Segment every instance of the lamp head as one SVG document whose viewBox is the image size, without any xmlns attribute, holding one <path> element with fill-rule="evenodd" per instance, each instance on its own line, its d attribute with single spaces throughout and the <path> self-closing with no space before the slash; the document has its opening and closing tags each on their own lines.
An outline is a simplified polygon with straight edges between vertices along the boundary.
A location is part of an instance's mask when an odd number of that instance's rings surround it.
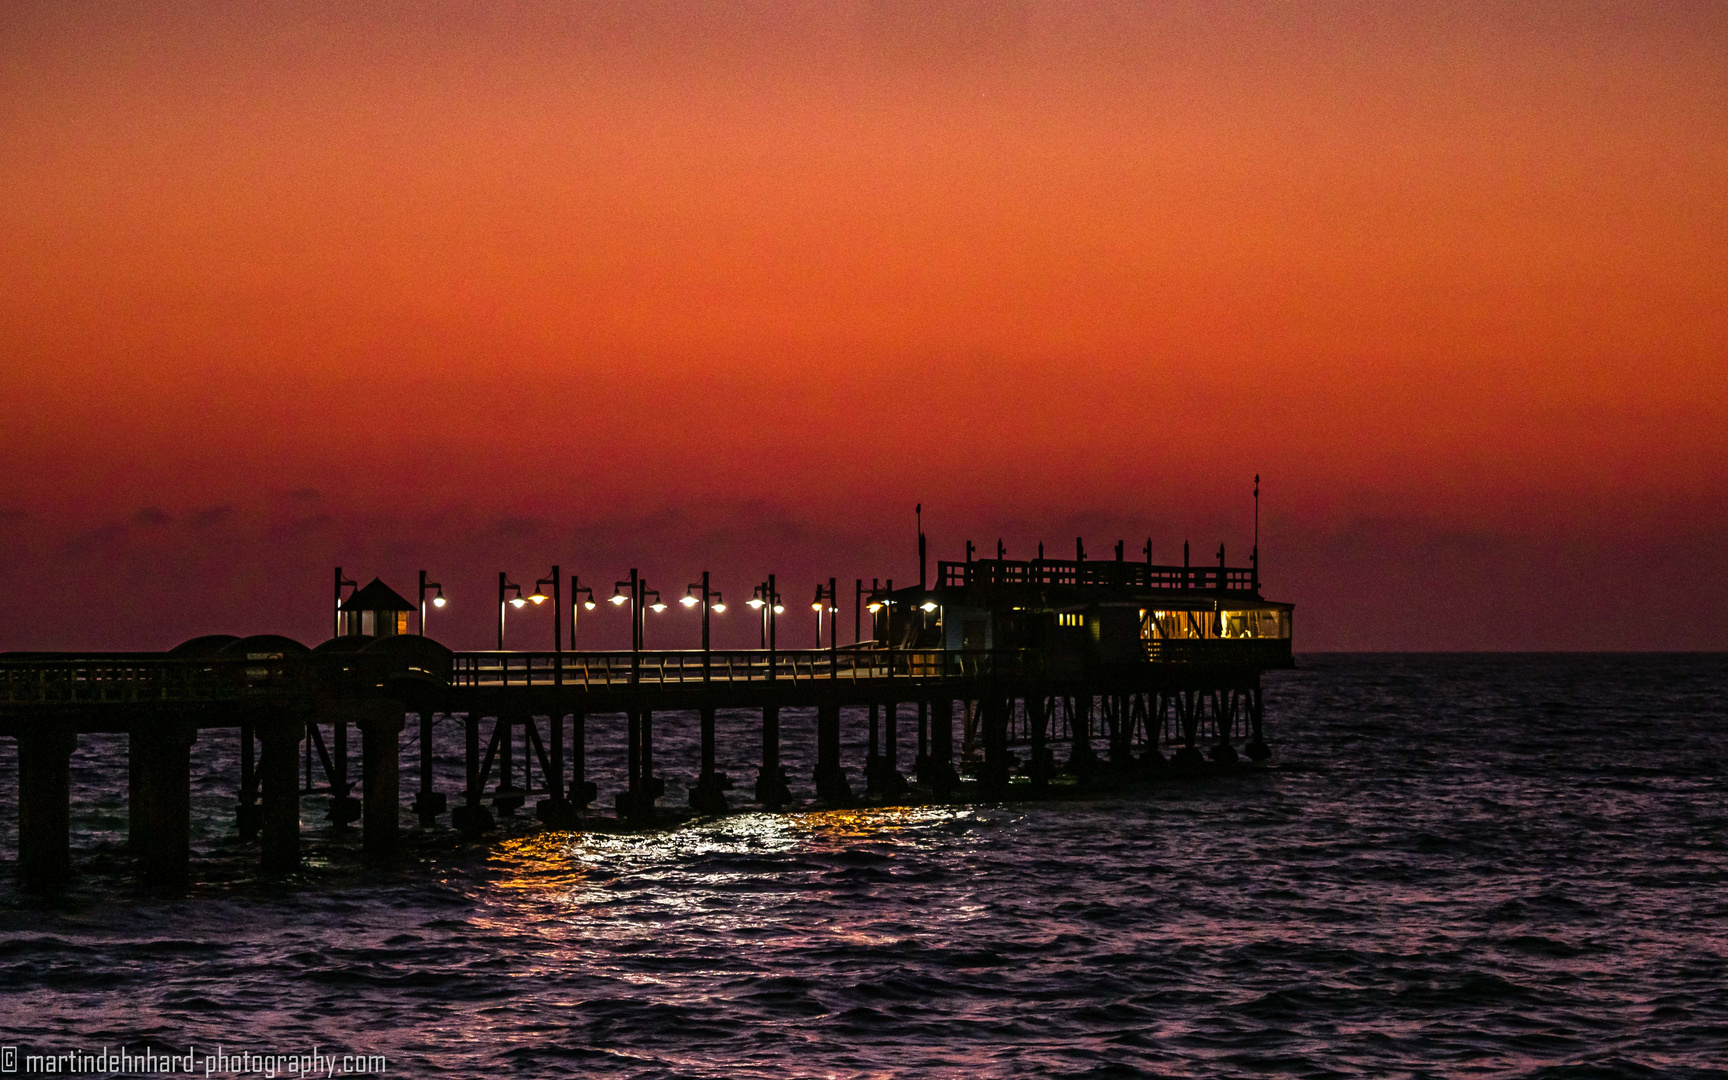
<svg viewBox="0 0 1728 1080">
<path fill-rule="evenodd" d="M 723 602 L 716 601 L 710 605 L 710 610 L 715 613 L 724 613 L 726 606 Z"/>
<path fill-rule="evenodd" d="M 537 606 L 543 604 L 548 598 L 538 590 L 527 599 Z"/>
<path fill-rule="evenodd" d="M 443 608 L 447 602 L 445 598 L 440 594 L 432 599 L 431 603 L 436 608 Z"/>
<path fill-rule="evenodd" d="M 662 602 L 657 601 L 649 606 L 649 609 L 657 613 L 662 612 L 666 609 L 667 605 Z"/>
<path fill-rule="evenodd" d="M 867 610 L 873 614 L 879 612 L 883 605 L 878 602 L 872 602 L 867 605 Z"/>
<path fill-rule="evenodd" d="M 518 609 L 523 608 L 527 602 L 524 598 L 518 596 L 510 599 L 508 604 Z"/>
<path fill-rule="evenodd" d="M 776 614 L 782 614 L 785 610 L 784 606 L 780 604 L 775 604 L 772 611 Z"/>
<path fill-rule="evenodd" d="M 753 609 L 759 610 L 764 606 L 764 602 L 761 597 L 757 596 L 758 597 L 753 597 L 746 603 Z"/>
<path fill-rule="evenodd" d="M 694 607 L 698 602 L 697 598 L 688 594 L 678 602 L 687 608 Z"/>
<path fill-rule="evenodd" d="M 928 600 L 920 606 L 922 610 L 928 613 L 936 610 L 938 605 L 933 601 Z"/>
<path fill-rule="evenodd" d="M 594 610 L 596 606 L 596 602 L 590 597 L 583 602 L 584 609 L 590 611 Z"/>
</svg>

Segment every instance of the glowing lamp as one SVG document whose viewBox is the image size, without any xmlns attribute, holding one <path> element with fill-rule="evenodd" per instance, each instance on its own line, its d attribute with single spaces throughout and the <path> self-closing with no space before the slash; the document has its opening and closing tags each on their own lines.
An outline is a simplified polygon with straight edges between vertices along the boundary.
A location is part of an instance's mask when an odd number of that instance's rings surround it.
<svg viewBox="0 0 1728 1080">
<path fill-rule="evenodd" d="M 682 605 L 688 608 L 694 607 L 698 602 L 697 598 L 691 595 L 687 595 L 679 601 Z"/>
<path fill-rule="evenodd" d="M 723 613 L 726 609 L 726 604 L 717 601 L 710 606 L 710 610 L 716 613 Z"/>
<path fill-rule="evenodd" d="M 927 601 L 921 605 L 921 610 L 925 611 L 926 613 L 935 611 L 938 605 L 932 601 Z"/>
<path fill-rule="evenodd" d="M 439 595 L 434 598 L 431 602 L 435 608 L 443 608 L 447 602 L 443 596 Z"/>
</svg>

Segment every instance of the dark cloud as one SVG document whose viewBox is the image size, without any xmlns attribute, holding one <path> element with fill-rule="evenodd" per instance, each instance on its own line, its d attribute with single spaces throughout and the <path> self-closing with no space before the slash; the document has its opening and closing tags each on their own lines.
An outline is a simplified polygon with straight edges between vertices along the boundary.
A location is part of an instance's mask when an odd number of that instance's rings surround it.
<svg viewBox="0 0 1728 1080">
<path fill-rule="evenodd" d="M 538 519 L 522 517 L 505 517 L 498 522 L 496 530 L 499 534 L 506 537 L 528 537 L 536 535 L 541 531 L 545 523 Z"/>
<path fill-rule="evenodd" d="M 76 535 L 66 542 L 61 549 L 63 556 L 70 558 L 84 558 L 94 555 L 112 555 L 120 549 L 129 531 L 129 526 L 123 522 L 112 522 Z"/>
<path fill-rule="evenodd" d="M 173 518 L 160 508 L 152 506 L 140 508 L 132 516 L 132 523 L 147 526 L 162 526 L 170 523 Z"/>
<path fill-rule="evenodd" d="M 192 512 L 191 521 L 194 528 L 203 529 L 210 528 L 224 523 L 233 517 L 234 511 L 232 506 L 224 504 Z"/>
<path fill-rule="evenodd" d="M 22 509 L 6 507 L 0 507 L 0 526 L 10 526 L 20 524 L 27 520 L 29 515 Z"/>
</svg>

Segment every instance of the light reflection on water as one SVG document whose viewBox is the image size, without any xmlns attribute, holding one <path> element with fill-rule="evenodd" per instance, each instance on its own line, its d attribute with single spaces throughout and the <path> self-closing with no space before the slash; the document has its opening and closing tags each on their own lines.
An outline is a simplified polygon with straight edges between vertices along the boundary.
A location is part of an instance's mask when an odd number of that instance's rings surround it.
<svg viewBox="0 0 1728 1080">
<path fill-rule="evenodd" d="M 640 834 L 593 829 L 523 834 L 381 875 L 360 871 L 350 848 L 323 841 L 301 886 L 273 892 L 236 871 L 251 853 L 222 847 L 230 797 L 214 779 L 199 787 L 200 865 L 217 875 L 183 901 L 151 899 L 87 880 L 65 903 L 41 906 L 0 885 L 0 1040 L 90 1041 L 337 1043 L 389 1052 L 407 1075 L 1076 1075 L 1096 1073 L 1523 1076 L 1547 1065 L 1594 1062 L 1603 1076 L 1650 1068 L 1694 1076 L 1728 1058 L 1728 814 L 1725 662 L 1720 658 L 1317 658 L 1270 689 L 1277 771 L 1085 803 L 733 815 Z M 106 829 L 122 818 L 124 769 L 106 782 L 92 759 L 80 786 Z M 694 757 L 668 723 L 665 760 Z M 788 764 L 809 775 L 795 731 Z M 105 839 L 80 856 L 99 864 Z"/>
</svg>

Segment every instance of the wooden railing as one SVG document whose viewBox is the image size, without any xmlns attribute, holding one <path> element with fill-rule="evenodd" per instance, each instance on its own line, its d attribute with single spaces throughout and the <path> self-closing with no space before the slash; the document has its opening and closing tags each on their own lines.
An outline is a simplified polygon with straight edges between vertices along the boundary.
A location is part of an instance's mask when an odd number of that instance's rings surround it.
<svg viewBox="0 0 1728 1080">
<path fill-rule="evenodd" d="M 1155 664 L 1203 664 L 1279 668 L 1293 666 L 1292 644 L 1289 638 L 1235 638 L 1229 639 L 1169 638 L 1147 640 L 1145 644 L 1148 660 Z"/>
<path fill-rule="evenodd" d="M 235 701 L 256 695 L 299 691 L 309 687 L 308 668 L 305 657 L 234 657 L 192 659 L 145 654 L 39 655 L 0 658 L 0 704 L 21 705 Z"/>
<path fill-rule="evenodd" d="M 850 647 L 831 650 L 675 650 L 552 652 L 466 652 L 454 654 L 453 686 L 552 686 L 611 687 L 631 685 L 677 685 L 709 683 L 806 682 L 819 680 L 866 681 L 897 679 L 961 678 L 1020 672 L 1025 660 L 1020 652 L 948 651 L 937 649 L 887 649 Z"/>
<path fill-rule="evenodd" d="M 1182 591 L 1201 591 L 1256 595 L 1253 567 L 1171 566 L 1116 561 L 1010 560 L 975 560 L 971 562 L 938 562 L 938 586 L 954 588 L 973 586 L 1018 588 L 1042 586 L 1094 586 Z"/>
</svg>

